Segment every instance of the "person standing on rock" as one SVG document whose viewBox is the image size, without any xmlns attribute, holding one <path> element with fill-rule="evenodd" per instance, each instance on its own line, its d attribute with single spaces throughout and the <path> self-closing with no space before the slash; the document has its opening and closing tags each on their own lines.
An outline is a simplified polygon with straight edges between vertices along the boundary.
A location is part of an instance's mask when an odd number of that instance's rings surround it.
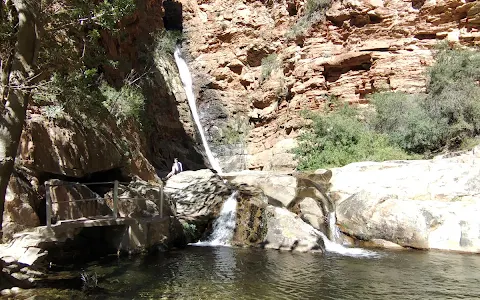
<svg viewBox="0 0 480 300">
<path fill-rule="evenodd" d="M 166 179 L 169 179 L 170 177 L 183 171 L 183 166 L 181 162 L 179 162 L 177 158 L 174 158 L 174 163 L 173 163 L 171 172 L 167 175 Z"/>
</svg>

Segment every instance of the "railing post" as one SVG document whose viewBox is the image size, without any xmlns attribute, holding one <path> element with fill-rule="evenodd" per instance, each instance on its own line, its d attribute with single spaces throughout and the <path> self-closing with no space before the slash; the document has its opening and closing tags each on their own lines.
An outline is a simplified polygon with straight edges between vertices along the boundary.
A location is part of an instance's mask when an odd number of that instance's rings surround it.
<svg viewBox="0 0 480 300">
<path fill-rule="evenodd" d="M 45 181 L 45 186 L 46 204 L 46 221 L 47 229 L 50 229 L 51 227 L 51 223 L 52 207 L 52 203 L 50 193 L 50 185 L 49 181 Z"/>
<path fill-rule="evenodd" d="M 164 183 L 162 182 L 161 186 L 160 190 L 161 188 L 160 195 L 160 218 L 163 218 L 163 213 L 164 197 Z"/>
<path fill-rule="evenodd" d="M 113 214 L 115 218 L 118 218 L 118 187 L 119 183 L 118 180 L 115 180 L 114 182 L 113 199 Z"/>
</svg>

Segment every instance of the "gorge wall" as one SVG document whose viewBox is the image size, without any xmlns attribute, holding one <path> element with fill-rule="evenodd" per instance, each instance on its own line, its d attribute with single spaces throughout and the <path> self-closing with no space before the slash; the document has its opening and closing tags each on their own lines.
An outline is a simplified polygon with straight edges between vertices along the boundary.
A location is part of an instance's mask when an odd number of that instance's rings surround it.
<svg viewBox="0 0 480 300">
<path fill-rule="evenodd" d="M 480 42 L 478 2 L 454 0 L 408 1 L 386 0 L 334 1 L 326 13 L 326 20 L 317 22 L 308 30 L 298 33 L 298 29 L 308 1 L 296 0 L 250 1 L 206 0 L 197 1 L 181 0 L 183 11 L 183 27 L 187 37 L 185 45 L 191 55 L 189 63 L 195 74 L 196 91 L 199 101 L 202 121 L 216 152 L 221 155 L 233 149 L 217 146 L 234 142 L 246 168 L 260 170 L 291 170 L 296 166 L 289 149 L 295 146 L 295 138 L 304 121 L 299 115 L 300 110 L 320 110 L 328 96 L 335 96 L 344 101 L 361 105 L 368 103 L 368 95 L 377 91 L 389 90 L 411 92 L 421 92 L 425 90 L 426 80 L 426 68 L 433 63 L 433 48 L 441 40 L 471 46 L 476 45 Z M 272 54 L 277 54 L 270 76 L 262 76 L 262 60 Z M 236 138 L 231 139 L 232 131 L 236 132 Z"/>
<path fill-rule="evenodd" d="M 224 171 L 245 168 L 260 170 L 293 170 L 296 164 L 288 150 L 295 146 L 295 138 L 305 122 L 298 114 L 302 109 L 315 110 L 322 108 L 327 97 L 332 95 L 350 103 L 366 104 L 368 94 L 381 90 L 397 90 L 420 93 L 425 87 L 425 69 L 433 61 L 432 48 L 441 40 L 472 46 L 480 40 L 478 28 L 480 7 L 479 3 L 456 0 L 436 1 L 407 1 L 387 0 L 335 1 L 326 13 L 325 21 L 318 21 L 305 31 L 295 31 L 304 16 L 306 1 L 300 0 L 263 1 L 203 0 L 162 1 L 158 0 L 138 0 L 136 12 L 122 21 L 121 35 L 111 35 L 101 31 L 100 43 L 107 57 L 118 63 L 115 69 L 106 65 L 97 67 L 108 82 L 118 86 L 130 72 L 145 75 L 146 84 L 142 85 L 148 127 L 142 129 L 136 121 L 119 122 L 110 116 L 95 119 L 91 115 L 81 120 L 68 115 L 61 119 L 54 119 L 45 114 L 44 107 L 34 104 L 30 105 L 18 155 L 17 166 L 7 194 L 5 221 L 13 223 L 7 237 L 17 231 L 44 223 L 45 200 L 43 182 L 50 179 L 89 181 L 102 180 L 126 180 L 137 177 L 147 181 L 156 181 L 168 171 L 173 157 L 178 157 L 186 169 L 195 170 L 208 166 L 202 155 L 203 148 L 190 113 L 183 88 L 172 55 L 158 50 L 157 35 L 165 29 L 184 29 L 183 50 L 193 74 L 200 115 L 214 152 L 236 157 Z M 275 55 L 269 77 L 262 73 L 262 59 Z M 83 50 L 79 42 L 77 51 Z"/>
</svg>

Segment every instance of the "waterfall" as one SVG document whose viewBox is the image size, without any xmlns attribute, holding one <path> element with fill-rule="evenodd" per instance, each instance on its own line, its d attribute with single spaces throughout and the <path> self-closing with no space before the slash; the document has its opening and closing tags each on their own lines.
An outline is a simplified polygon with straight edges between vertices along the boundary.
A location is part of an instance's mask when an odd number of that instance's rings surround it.
<svg viewBox="0 0 480 300">
<path fill-rule="evenodd" d="M 373 251 L 363 249 L 359 248 L 349 248 L 328 239 L 321 231 L 317 230 L 316 229 L 316 233 L 321 236 L 324 242 L 326 252 L 330 252 L 340 254 L 345 256 L 360 257 L 375 257 L 379 256 L 379 254 Z"/>
<path fill-rule="evenodd" d="M 199 242 L 192 244 L 198 246 L 228 246 L 233 236 L 236 225 L 236 214 L 237 202 L 236 197 L 238 192 L 234 191 L 226 201 L 223 205 L 218 218 L 214 222 L 213 227 L 213 231 L 207 241 Z"/>
<path fill-rule="evenodd" d="M 320 231 L 316 232 L 321 235 L 324 242 L 326 252 L 332 252 L 340 254 L 345 256 L 362 257 L 371 257 L 378 256 L 377 252 L 366 250 L 359 248 L 353 248 L 345 247 L 339 243 L 340 237 L 340 230 L 336 224 L 336 215 L 334 211 L 328 213 L 327 217 L 328 227 L 328 237 Z"/>
<path fill-rule="evenodd" d="M 329 212 L 327 217 L 328 225 L 328 230 L 329 238 L 332 242 L 336 242 L 339 240 L 340 236 L 340 231 L 337 225 L 336 224 L 336 216 L 334 210 L 333 212 Z"/>
<path fill-rule="evenodd" d="M 174 53 L 174 57 L 179 71 L 180 77 L 184 87 L 191 112 L 201 137 L 204 148 L 211 167 L 219 173 L 222 173 L 221 168 L 210 149 L 204 133 L 203 128 L 200 122 L 197 110 L 195 98 L 193 90 L 192 78 L 186 62 L 181 56 L 180 48 L 177 46 Z"/>
</svg>

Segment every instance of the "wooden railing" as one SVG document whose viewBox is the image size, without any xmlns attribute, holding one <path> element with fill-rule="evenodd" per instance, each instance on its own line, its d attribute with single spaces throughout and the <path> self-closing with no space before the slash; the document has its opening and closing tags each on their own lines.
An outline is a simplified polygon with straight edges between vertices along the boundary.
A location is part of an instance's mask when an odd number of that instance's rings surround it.
<svg viewBox="0 0 480 300">
<path fill-rule="evenodd" d="M 93 185 L 106 185 L 113 184 L 113 198 L 112 217 L 118 218 L 119 214 L 118 207 L 118 203 L 119 199 L 126 200 L 160 200 L 160 205 L 159 210 L 160 218 L 164 217 L 163 216 L 164 196 L 164 185 L 150 185 L 152 186 L 160 188 L 160 199 L 145 198 L 123 197 L 119 198 L 118 193 L 119 184 L 121 183 L 127 185 L 130 183 L 126 182 L 120 182 L 116 179 L 115 181 L 103 182 L 86 183 L 72 182 L 65 182 L 58 184 L 52 184 L 48 181 L 45 182 L 46 198 L 46 222 L 47 228 L 51 228 L 52 224 L 52 198 L 50 194 L 50 188 L 53 186 L 80 185 L 86 186 Z M 106 200 L 111 198 L 99 197 L 94 198 L 89 198 L 79 199 L 64 201 L 59 201 L 56 203 L 69 203 L 80 202 Z"/>
</svg>

